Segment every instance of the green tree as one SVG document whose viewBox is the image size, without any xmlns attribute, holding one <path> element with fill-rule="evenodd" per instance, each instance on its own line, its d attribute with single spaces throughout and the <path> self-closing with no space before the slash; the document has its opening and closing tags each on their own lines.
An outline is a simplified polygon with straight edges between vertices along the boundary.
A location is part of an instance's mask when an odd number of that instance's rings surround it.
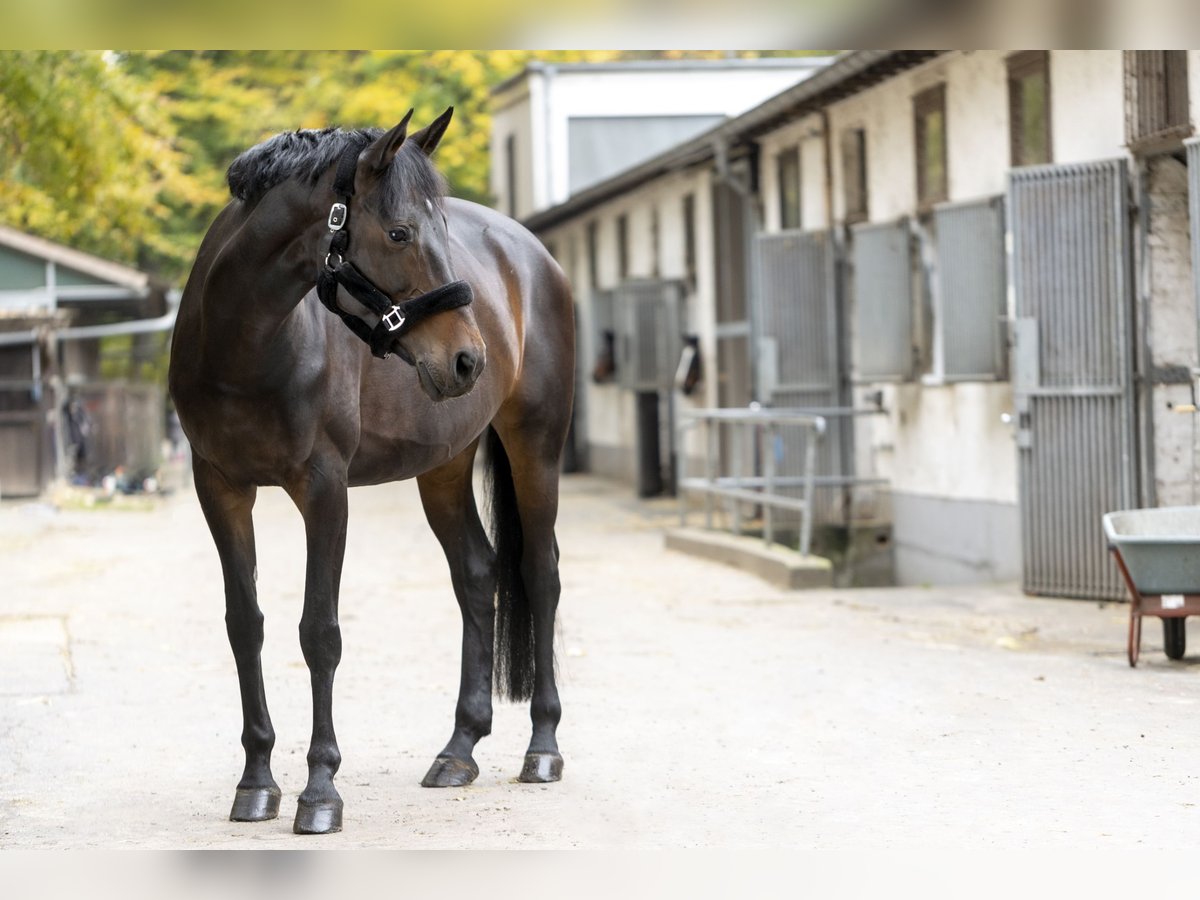
<svg viewBox="0 0 1200 900">
<path fill-rule="evenodd" d="M 181 157 L 172 141 L 173 127 L 141 85 L 130 80 L 108 55 L 89 52 L 8 52 L 0 53 L 0 185 L 0 219 L 7 224 L 107 257 L 153 270 L 178 271 L 193 250 L 191 234 L 183 234 L 169 227 L 176 209 L 212 200 L 201 184 L 183 174 Z"/>
</svg>

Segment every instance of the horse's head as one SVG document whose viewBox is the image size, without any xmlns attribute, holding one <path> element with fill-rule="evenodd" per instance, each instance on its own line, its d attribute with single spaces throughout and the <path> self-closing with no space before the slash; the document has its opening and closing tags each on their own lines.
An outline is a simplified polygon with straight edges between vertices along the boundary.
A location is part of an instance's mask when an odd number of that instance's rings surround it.
<svg viewBox="0 0 1200 900">
<path fill-rule="evenodd" d="M 412 110 L 399 124 L 373 141 L 359 155 L 349 219 L 353 224 L 349 254 L 360 271 L 397 304 L 454 281 L 448 227 L 443 207 L 444 181 L 429 160 L 450 122 L 451 108 L 426 127 L 408 136 L 407 129 Z M 463 395 L 471 389 L 485 366 L 485 347 L 470 304 L 425 317 L 403 332 L 390 349 L 416 368 L 424 391 L 435 401 Z M 343 289 L 338 292 L 338 303 L 346 310 L 372 323 L 379 319 Z"/>
</svg>

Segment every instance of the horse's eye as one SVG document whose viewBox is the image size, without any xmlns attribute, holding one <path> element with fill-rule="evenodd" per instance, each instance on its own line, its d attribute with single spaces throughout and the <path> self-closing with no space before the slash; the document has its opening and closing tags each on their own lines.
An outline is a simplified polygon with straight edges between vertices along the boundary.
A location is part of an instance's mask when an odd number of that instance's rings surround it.
<svg viewBox="0 0 1200 900">
<path fill-rule="evenodd" d="M 400 226 L 390 230 L 388 233 L 390 240 L 397 243 L 406 244 L 410 242 L 412 237 L 410 229 L 404 226 Z"/>
</svg>

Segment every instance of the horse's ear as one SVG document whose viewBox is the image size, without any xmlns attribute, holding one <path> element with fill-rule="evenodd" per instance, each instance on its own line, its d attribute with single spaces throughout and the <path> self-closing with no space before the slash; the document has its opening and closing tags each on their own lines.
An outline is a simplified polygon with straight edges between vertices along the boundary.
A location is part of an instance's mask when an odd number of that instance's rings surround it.
<svg viewBox="0 0 1200 900">
<path fill-rule="evenodd" d="M 379 175 L 388 168 L 396 154 L 406 140 L 408 124 L 415 110 L 410 109 L 401 121 L 390 130 L 377 139 L 364 150 L 361 157 L 372 172 Z"/>
<path fill-rule="evenodd" d="M 412 139 L 423 151 L 427 156 L 431 156 L 442 138 L 449 124 L 455 109 L 451 106 L 429 125 L 413 134 Z"/>
</svg>

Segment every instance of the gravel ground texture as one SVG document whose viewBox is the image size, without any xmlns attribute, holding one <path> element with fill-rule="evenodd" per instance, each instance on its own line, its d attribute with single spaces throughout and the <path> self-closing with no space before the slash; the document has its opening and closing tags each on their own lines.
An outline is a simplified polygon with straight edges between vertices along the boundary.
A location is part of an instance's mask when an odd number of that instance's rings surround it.
<svg viewBox="0 0 1200 900">
<path fill-rule="evenodd" d="M 335 720 L 344 761 L 337 782 L 346 803 L 344 832 L 313 839 L 290 833 L 310 731 L 309 682 L 297 638 L 303 586 L 303 523 L 282 491 L 262 490 L 256 509 L 260 600 L 267 619 L 263 665 L 276 732 L 274 772 L 285 794 L 279 819 L 252 825 L 226 821 L 242 761 L 236 675 L 225 635 L 219 562 L 194 496 L 186 492 L 136 508 L 62 509 L 11 500 L 0 505 L 0 847 L 310 847 L 495 848 L 787 847 L 836 849 L 1149 847 L 1190 851 L 1200 840 L 1200 781 L 1196 773 L 1200 667 L 1164 658 L 1159 623 L 1147 619 L 1141 665 L 1132 671 L 1125 660 L 1126 605 L 1023 597 L 1016 585 L 785 592 L 737 570 L 663 549 L 662 528 L 675 522 L 673 505 L 635 502 L 626 487 L 586 476 L 565 476 L 559 524 L 563 594 L 558 621 L 564 781 L 553 786 L 516 784 L 529 729 L 527 708 L 497 702 L 494 732 L 477 747 L 480 777 L 466 789 L 424 790 L 418 783 L 450 732 L 458 682 L 460 625 L 444 559 L 423 518 L 414 482 L 353 490 L 341 606 L 344 652 L 335 687 Z"/>
</svg>

